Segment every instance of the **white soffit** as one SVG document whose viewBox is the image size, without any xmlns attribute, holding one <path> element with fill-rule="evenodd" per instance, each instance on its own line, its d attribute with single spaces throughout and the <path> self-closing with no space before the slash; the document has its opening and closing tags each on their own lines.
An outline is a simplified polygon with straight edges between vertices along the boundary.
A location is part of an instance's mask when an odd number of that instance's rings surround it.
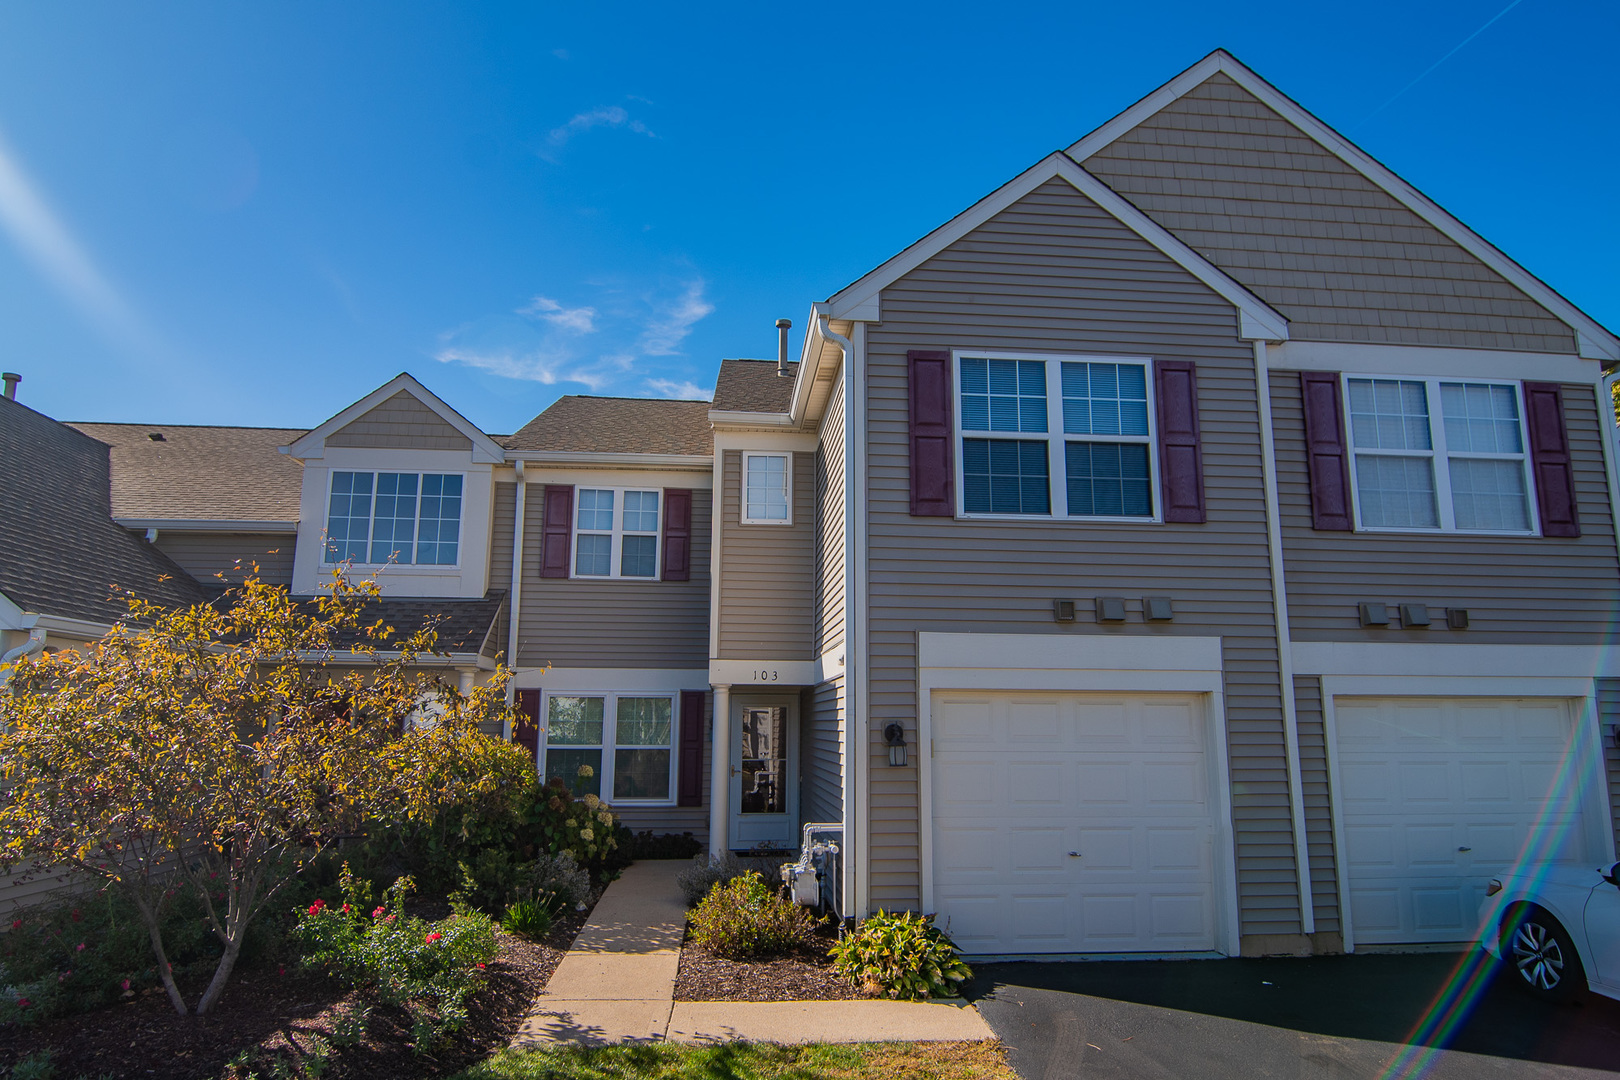
<svg viewBox="0 0 1620 1080">
<path fill-rule="evenodd" d="M 824 312 L 833 318 L 866 321 L 879 320 L 881 290 L 1053 178 L 1061 178 L 1236 307 L 1239 313 L 1240 337 L 1246 340 L 1288 340 L 1287 319 L 1147 216 L 1061 151 L 1049 156 L 826 301 Z"/>
<path fill-rule="evenodd" d="M 1072 145 L 1066 153 L 1082 162 L 1220 71 L 1322 146 L 1505 278 L 1574 330 L 1579 352 L 1583 358 L 1620 362 L 1620 339 L 1383 164 L 1359 148 L 1224 50 L 1216 50 Z"/>
<path fill-rule="evenodd" d="M 402 373 L 310 431 L 281 451 L 295 458 L 307 459 L 323 457 L 325 438 L 402 391 L 409 393 L 472 442 L 472 461 L 482 463 L 503 463 L 506 459 L 505 449 L 407 373 Z"/>
</svg>

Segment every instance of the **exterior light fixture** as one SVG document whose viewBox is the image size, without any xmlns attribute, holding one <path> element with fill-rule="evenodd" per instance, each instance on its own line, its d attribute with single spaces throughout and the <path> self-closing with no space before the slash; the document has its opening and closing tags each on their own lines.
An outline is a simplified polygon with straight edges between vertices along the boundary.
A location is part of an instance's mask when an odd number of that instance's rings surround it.
<svg viewBox="0 0 1620 1080">
<path fill-rule="evenodd" d="M 904 767 L 907 763 L 907 753 L 904 729 L 900 723 L 891 723 L 885 726 L 883 733 L 889 752 L 889 763 L 891 767 Z"/>
</svg>

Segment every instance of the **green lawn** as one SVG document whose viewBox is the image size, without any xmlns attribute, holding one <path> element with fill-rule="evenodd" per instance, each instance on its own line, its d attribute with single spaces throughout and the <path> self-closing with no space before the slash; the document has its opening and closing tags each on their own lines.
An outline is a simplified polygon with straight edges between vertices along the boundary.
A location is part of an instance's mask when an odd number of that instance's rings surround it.
<svg viewBox="0 0 1620 1080">
<path fill-rule="evenodd" d="M 999 1045 L 992 1043 L 890 1043 L 794 1046 L 736 1043 L 714 1046 L 662 1044 L 501 1052 L 453 1080 L 1016 1080 Z"/>
</svg>

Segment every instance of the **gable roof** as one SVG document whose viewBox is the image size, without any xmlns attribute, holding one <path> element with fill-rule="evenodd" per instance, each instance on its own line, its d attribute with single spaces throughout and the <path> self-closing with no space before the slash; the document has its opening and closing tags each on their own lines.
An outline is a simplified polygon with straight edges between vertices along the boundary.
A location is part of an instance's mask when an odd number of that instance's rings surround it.
<svg viewBox="0 0 1620 1080">
<path fill-rule="evenodd" d="M 302 470 L 297 462 L 277 450 L 304 434 L 304 429 L 70 422 L 68 426 L 111 447 L 111 516 L 128 527 L 148 528 L 182 520 L 196 523 L 237 522 L 247 525 L 296 524 L 299 519 Z"/>
<path fill-rule="evenodd" d="M 473 462 L 498 463 L 505 460 L 501 446 L 409 374 L 403 372 L 308 432 L 284 448 L 284 452 L 297 459 L 319 458 L 323 455 L 325 439 L 402 391 L 412 396 L 471 441 Z"/>
<path fill-rule="evenodd" d="M 713 442 L 708 417 L 708 401 L 571 396 L 562 397 L 503 442 L 517 457 L 529 453 L 563 453 L 712 456 Z"/>
<path fill-rule="evenodd" d="M 1131 204 L 1065 154 L 1055 152 L 828 299 L 824 313 L 835 319 L 879 320 L 881 290 L 1053 178 L 1061 178 L 1237 308 L 1241 338 L 1278 341 L 1289 338 L 1286 318 Z"/>
<path fill-rule="evenodd" d="M 787 377 L 778 376 L 776 360 L 726 359 L 720 363 L 711 410 L 722 412 L 786 413 L 790 410 L 799 362 L 793 361 L 787 364 Z"/>
<path fill-rule="evenodd" d="M 127 615 L 127 605 L 110 595 L 113 584 L 168 607 L 188 605 L 205 599 L 199 585 L 161 552 L 113 522 L 111 514 L 109 447 L 85 434 L 8 399 L 0 398 L 0 474 L 0 550 L 0 593 L 23 610 L 108 625 Z"/>
<path fill-rule="evenodd" d="M 1620 360 L 1620 339 L 1393 172 L 1223 50 L 1218 49 L 1071 146 L 1066 153 L 1140 203 L 1143 209 L 1255 290 L 1266 291 L 1262 270 L 1286 261 L 1314 238 L 1308 228 L 1288 229 L 1277 248 L 1224 259 L 1217 251 L 1218 239 L 1202 235 L 1188 221 L 1170 218 L 1161 199 L 1183 178 L 1188 202 L 1216 218 L 1230 208 L 1236 218 L 1255 217 L 1254 204 L 1271 198 L 1262 182 L 1245 185 L 1232 173 L 1251 163 L 1229 146 L 1210 147 L 1200 159 L 1188 161 L 1184 177 L 1175 177 L 1164 163 L 1184 159 L 1199 140 L 1179 131 L 1127 163 L 1115 144 L 1128 141 L 1133 132 L 1184 100 L 1228 81 L 1346 167 L 1402 211 L 1462 249 L 1514 290 L 1568 327 L 1580 356 L 1608 361 Z M 1366 279 L 1365 267 L 1347 268 L 1345 251 L 1322 252 L 1320 258 L 1287 268 L 1293 280 L 1315 281 L 1324 295 L 1360 291 Z M 1464 278 L 1455 295 L 1438 295 L 1423 308 L 1408 298 L 1392 298 L 1388 307 L 1414 309 L 1409 322 L 1441 324 L 1447 313 L 1470 307 L 1469 298 L 1489 294 L 1490 282 L 1471 280 L 1467 268 L 1453 267 L 1441 272 Z M 1412 230 L 1392 244 L 1386 236 L 1368 238 L 1398 258 L 1420 261 L 1440 248 Z M 1491 299 L 1514 310 L 1515 296 L 1498 289 Z M 1324 192 L 1346 185 L 1342 179 L 1327 176 L 1319 183 Z M 1536 335 L 1531 333 L 1519 347 L 1534 347 Z M 1384 228 L 1402 223 L 1379 220 L 1371 227 Z M 1280 291 L 1272 291 L 1278 304 L 1287 308 Z M 1329 222 L 1328 232 L 1341 232 L 1340 223 Z M 1414 245 L 1412 251 L 1400 251 L 1401 240 Z M 1309 307 L 1309 298 L 1298 299 L 1301 308 Z M 1289 162 L 1300 172 L 1300 161 Z"/>
</svg>

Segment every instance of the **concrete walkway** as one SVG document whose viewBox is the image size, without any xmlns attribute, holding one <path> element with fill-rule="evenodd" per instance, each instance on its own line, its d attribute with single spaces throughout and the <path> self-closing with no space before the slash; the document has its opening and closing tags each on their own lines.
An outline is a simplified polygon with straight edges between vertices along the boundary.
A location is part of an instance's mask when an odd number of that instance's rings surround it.
<svg viewBox="0 0 1620 1080">
<path fill-rule="evenodd" d="M 514 1048 L 667 1041 L 694 1043 L 744 1041 L 783 1043 L 895 1041 L 984 1041 L 996 1037 L 972 1005 L 881 1001 L 762 1002 L 674 1002 L 673 997 L 687 908 L 673 879 L 687 864 L 681 861 L 640 861 L 610 885 L 513 1040 Z"/>
</svg>

